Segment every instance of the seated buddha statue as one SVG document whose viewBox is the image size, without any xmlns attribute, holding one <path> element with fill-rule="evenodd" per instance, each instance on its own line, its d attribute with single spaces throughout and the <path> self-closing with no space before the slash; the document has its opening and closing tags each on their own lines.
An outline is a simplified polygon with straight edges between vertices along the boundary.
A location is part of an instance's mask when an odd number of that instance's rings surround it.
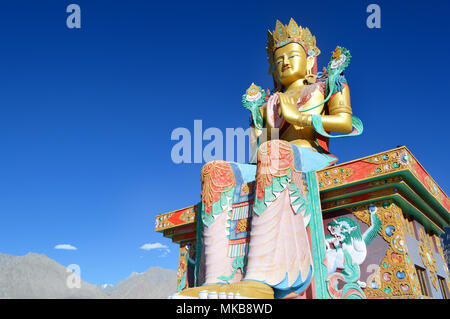
<svg viewBox="0 0 450 319">
<path fill-rule="evenodd" d="M 342 71 L 349 64 L 350 54 L 345 48 L 337 47 L 326 71 L 321 74 L 317 74 L 317 58 L 320 52 L 316 45 L 316 40 L 307 28 L 301 28 L 292 18 L 287 26 L 277 20 L 275 30 L 269 33 L 267 50 L 270 67 L 269 72 L 274 78 L 275 87 L 270 96 L 262 89 L 253 83 L 243 98 L 244 105 L 252 111 L 252 142 L 257 150 L 255 163 L 244 164 L 219 160 L 210 162 L 203 166 L 201 174 L 201 213 L 198 243 L 197 271 L 199 286 L 181 291 L 171 298 L 198 298 L 206 294 L 245 298 L 281 298 L 300 297 L 311 285 L 315 271 L 312 255 L 310 234 L 307 229 L 314 214 L 321 214 L 316 171 L 335 163 L 337 159 L 328 152 L 328 142 L 331 137 L 330 132 L 339 132 L 346 136 L 361 134 L 362 126 L 352 114 L 349 87 Z M 237 219 L 232 217 L 240 203 L 244 203 L 238 213 L 249 215 L 247 219 Z M 250 233 L 248 237 L 230 236 L 246 232 Z"/>
</svg>

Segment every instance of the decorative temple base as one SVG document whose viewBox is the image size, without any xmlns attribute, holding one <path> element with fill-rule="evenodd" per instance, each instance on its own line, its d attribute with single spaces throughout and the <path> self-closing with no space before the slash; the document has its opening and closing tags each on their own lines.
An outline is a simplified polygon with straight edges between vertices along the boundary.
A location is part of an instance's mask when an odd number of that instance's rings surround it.
<svg viewBox="0 0 450 319">
<path fill-rule="evenodd" d="M 448 269 L 439 237 L 450 224 L 450 200 L 405 146 L 388 151 L 326 168 L 317 172 L 322 210 L 309 232 L 314 262 L 314 277 L 309 286 L 302 294 L 284 296 L 287 298 L 448 298 L 450 285 Z M 180 245 L 178 281 L 178 291 L 201 284 L 203 279 L 198 267 L 201 263 L 199 251 L 201 242 L 199 236 L 197 218 L 201 210 L 200 203 L 193 206 L 156 216 L 156 230 Z M 233 205 L 233 213 L 236 218 L 235 226 L 245 225 L 245 220 L 251 218 L 251 214 L 245 214 L 246 209 L 251 211 L 252 201 Z M 228 245 L 230 250 L 244 249 L 250 238 L 244 237 Z"/>
<path fill-rule="evenodd" d="M 169 297 L 171 299 L 274 299 L 274 294 L 273 289 L 269 286 L 259 282 L 248 280 L 244 280 L 233 284 L 223 285 L 208 285 L 187 289 Z"/>
</svg>

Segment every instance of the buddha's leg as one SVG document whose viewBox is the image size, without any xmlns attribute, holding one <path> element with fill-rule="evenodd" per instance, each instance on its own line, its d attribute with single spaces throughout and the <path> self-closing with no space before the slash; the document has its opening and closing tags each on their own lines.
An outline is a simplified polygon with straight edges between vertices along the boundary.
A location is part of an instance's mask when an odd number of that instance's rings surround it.
<svg viewBox="0 0 450 319">
<path fill-rule="evenodd" d="M 306 227 L 308 220 L 304 215 L 306 208 L 303 189 L 303 174 L 294 170 L 294 154 L 290 144 L 284 141 L 277 140 L 263 143 L 258 152 L 258 166 L 256 176 L 256 195 L 254 207 L 254 214 L 251 222 L 250 243 L 245 278 L 241 282 L 227 287 L 225 291 L 238 293 L 242 296 L 252 298 L 263 298 L 284 297 L 291 292 L 302 293 L 310 284 L 313 271 L 310 247 Z"/>
<path fill-rule="evenodd" d="M 201 176 L 202 189 L 201 191 L 202 209 L 200 217 L 203 228 L 202 237 L 201 270 L 204 274 L 204 282 L 202 282 L 200 287 L 191 288 L 181 292 L 179 295 L 193 297 L 197 297 L 200 291 L 208 290 L 212 291 L 216 290 L 221 285 L 228 283 L 228 278 L 232 277 L 234 269 L 232 264 L 233 260 L 228 254 L 227 221 L 231 212 L 233 203 L 233 194 L 235 189 L 236 183 L 232 169 L 229 163 L 222 161 L 213 161 L 204 165 L 202 169 Z"/>
<path fill-rule="evenodd" d="M 275 296 L 285 297 L 279 294 L 286 290 L 286 295 L 291 292 L 301 293 L 307 288 L 310 282 L 312 274 L 312 261 L 310 251 L 310 246 L 303 217 L 301 213 L 295 214 L 291 206 L 291 201 L 289 197 L 289 190 L 285 189 L 266 211 L 260 215 L 253 215 L 251 227 L 252 227 L 251 236 L 245 280 L 254 280 L 265 283 L 275 289 Z"/>
<path fill-rule="evenodd" d="M 226 233 L 227 211 L 224 211 L 219 214 L 211 225 L 207 227 L 204 227 L 203 236 L 203 244 L 204 246 L 202 258 L 204 260 L 205 274 L 205 280 L 204 284 L 213 284 L 217 283 L 222 284 L 228 283 L 222 278 L 230 276 L 233 271 L 232 263 L 232 259 L 228 257 L 227 253 L 228 247 L 228 239 Z"/>
</svg>

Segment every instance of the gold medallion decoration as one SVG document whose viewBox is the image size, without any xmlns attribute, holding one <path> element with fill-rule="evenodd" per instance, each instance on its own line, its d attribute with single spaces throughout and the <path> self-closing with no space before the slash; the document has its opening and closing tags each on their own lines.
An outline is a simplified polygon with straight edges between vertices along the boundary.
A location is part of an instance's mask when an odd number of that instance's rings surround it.
<svg viewBox="0 0 450 319">
<path fill-rule="evenodd" d="M 236 233 L 238 233 L 247 232 L 249 228 L 249 221 L 247 217 L 246 219 L 242 219 L 237 222 L 236 229 Z"/>
</svg>

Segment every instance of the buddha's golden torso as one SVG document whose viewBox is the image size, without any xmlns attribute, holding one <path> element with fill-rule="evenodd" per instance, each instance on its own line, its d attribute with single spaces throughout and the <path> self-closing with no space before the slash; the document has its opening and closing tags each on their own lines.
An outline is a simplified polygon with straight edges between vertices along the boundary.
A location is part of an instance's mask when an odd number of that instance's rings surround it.
<svg viewBox="0 0 450 319">
<path fill-rule="evenodd" d="M 271 131 L 272 127 L 266 121 L 266 127 L 268 130 L 268 139 L 276 139 L 278 138 L 290 142 L 299 146 L 307 147 L 318 148 L 317 142 L 315 140 L 315 129 L 311 126 L 300 126 L 291 124 L 285 120 L 279 131 L 279 136 L 272 136 Z M 316 88 L 308 94 L 309 99 L 297 109 L 300 110 L 305 110 L 319 104 L 324 101 L 325 97 L 324 93 L 323 93 L 316 84 Z M 307 84 L 287 91 L 284 93 L 294 101 L 298 101 L 305 89 L 311 91 L 311 87 L 307 88 Z M 303 113 L 304 115 L 319 114 L 325 114 L 326 105 L 325 104 Z M 263 105 L 261 109 L 265 118 L 267 118 L 267 105 Z M 281 109 L 279 109 L 279 115 L 281 115 Z"/>
<path fill-rule="evenodd" d="M 300 146 L 309 147 L 317 147 L 315 140 L 315 132 L 313 126 L 307 126 L 303 127 L 301 126 L 293 125 L 285 121 L 283 125 L 289 126 L 281 133 L 280 139 L 288 141 Z M 314 106 L 322 102 L 325 98 L 324 93 L 323 95 L 319 89 L 320 88 L 316 88 L 311 95 L 307 102 L 300 107 L 299 110 L 304 110 Z M 302 86 L 302 87 L 294 89 L 285 93 L 296 101 L 298 100 L 301 95 L 302 91 L 306 89 L 306 86 Z M 324 104 L 314 109 L 304 112 L 305 115 L 312 114 L 324 114 Z"/>
</svg>

